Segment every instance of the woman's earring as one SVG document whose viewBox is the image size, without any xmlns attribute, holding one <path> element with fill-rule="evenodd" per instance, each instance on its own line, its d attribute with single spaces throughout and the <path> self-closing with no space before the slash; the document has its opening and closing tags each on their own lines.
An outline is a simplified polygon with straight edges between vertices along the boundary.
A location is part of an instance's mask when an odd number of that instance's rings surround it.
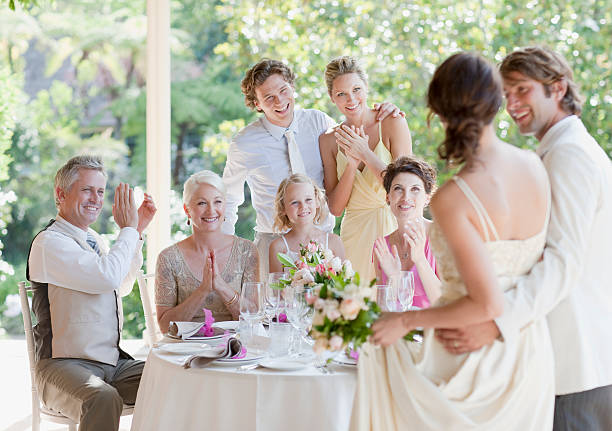
<svg viewBox="0 0 612 431">
<path fill-rule="evenodd" d="M 187 221 L 187 225 L 190 226 L 191 222 L 190 223 L 190 218 L 188 217 Z"/>
</svg>

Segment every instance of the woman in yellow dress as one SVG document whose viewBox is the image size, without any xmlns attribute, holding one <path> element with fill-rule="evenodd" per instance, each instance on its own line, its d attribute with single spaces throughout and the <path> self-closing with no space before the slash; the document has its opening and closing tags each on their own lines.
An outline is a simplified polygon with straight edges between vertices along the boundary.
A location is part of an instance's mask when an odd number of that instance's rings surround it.
<svg viewBox="0 0 612 431">
<path fill-rule="evenodd" d="M 345 211 L 341 226 L 340 235 L 345 248 L 347 257 L 361 276 L 361 280 L 369 282 L 375 275 L 372 259 L 372 248 L 376 238 L 387 235 L 397 229 L 396 221 L 386 202 L 386 193 L 382 183 L 382 172 L 390 162 L 399 157 L 411 154 L 411 138 L 408 126 L 403 117 L 387 117 L 381 121 L 377 121 L 377 112 L 367 106 L 367 76 L 354 57 L 343 56 L 332 60 L 326 67 L 325 78 L 330 98 L 346 118 L 344 122 L 319 137 L 319 144 L 324 170 L 324 182 L 330 211 L 337 217 Z"/>
</svg>

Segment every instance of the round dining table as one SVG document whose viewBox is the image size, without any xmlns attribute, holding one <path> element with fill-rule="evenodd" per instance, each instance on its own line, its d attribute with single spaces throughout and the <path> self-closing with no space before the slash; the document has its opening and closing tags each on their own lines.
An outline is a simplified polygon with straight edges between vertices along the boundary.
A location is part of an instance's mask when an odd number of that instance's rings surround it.
<svg viewBox="0 0 612 431">
<path fill-rule="evenodd" d="M 276 431 L 348 430 L 357 380 L 356 366 L 329 364 L 326 371 L 311 364 L 301 369 L 292 371 L 281 371 L 259 367 L 253 370 L 241 371 L 238 367 L 212 363 L 204 368 L 184 368 L 183 364 L 188 356 L 166 352 L 154 347 L 148 355 L 139 388 L 132 423 L 132 431 L 187 431 L 191 430 Z"/>
</svg>

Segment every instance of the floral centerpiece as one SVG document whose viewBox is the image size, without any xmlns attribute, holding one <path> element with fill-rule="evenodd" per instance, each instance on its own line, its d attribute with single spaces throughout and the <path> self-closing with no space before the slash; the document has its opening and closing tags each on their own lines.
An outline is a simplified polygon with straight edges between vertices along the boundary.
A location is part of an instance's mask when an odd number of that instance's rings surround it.
<svg viewBox="0 0 612 431">
<path fill-rule="evenodd" d="M 315 341 L 314 352 L 320 355 L 324 350 L 335 351 L 346 349 L 350 357 L 357 359 L 359 348 L 372 333 L 371 326 L 381 313 L 379 306 L 373 299 L 374 292 L 371 286 L 375 283 L 375 278 L 367 286 L 361 285 L 359 274 L 354 271 L 349 260 L 342 261 L 339 257 L 333 255 L 332 251 L 311 240 L 306 246 L 301 245 L 299 257 L 295 261 L 283 253 L 278 253 L 277 257 L 283 266 L 289 270 L 290 277 L 279 281 L 278 288 L 290 287 L 312 287 L 314 293 L 307 301 L 314 309 L 313 322 L 309 334 Z M 403 336 L 406 341 L 419 341 L 424 331 L 416 329 Z"/>
<path fill-rule="evenodd" d="M 294 262 L 287 254 L 279 253 L 278 258 L 282 265 L 289 269 L 290 278 L 280 281 L 279 287 L 313 287 L 313 295 L 308 298 L 308 302 L 314 309 L 312 327 L 309 334 L 315 341 L 314 350 L 318 355 L 326 350 L 339 351 L 351 344 L 355 350 L 365 342 L 371 333 L 371 326 L 380 314 L 380 308 L 372 299 L 373 289 L 369 286 L 361 286 L 359 275 L 354 272 L 350 261 L 341 259 L 314 241 L 310 241 L 306 246 L 301 246 L 300 255 Z"/>
</svg>

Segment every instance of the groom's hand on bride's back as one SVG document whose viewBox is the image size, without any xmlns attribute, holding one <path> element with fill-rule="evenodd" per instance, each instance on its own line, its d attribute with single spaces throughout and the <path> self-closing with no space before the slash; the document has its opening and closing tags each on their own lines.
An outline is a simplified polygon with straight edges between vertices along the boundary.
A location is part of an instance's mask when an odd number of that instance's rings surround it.
<svg viewBox="0 0 612 431">
<path fill-rule="evenodd" d="M 478 350 L 484 346 L 491 343 L 500 336 L 500 331 L 494 321 L 490 321 L 461 328 L 451 329 L 444 329 L 440 328 L 435 330 L 436 337 L 449 353 L 456 354 L 462 354 Z"/>
</svg>

